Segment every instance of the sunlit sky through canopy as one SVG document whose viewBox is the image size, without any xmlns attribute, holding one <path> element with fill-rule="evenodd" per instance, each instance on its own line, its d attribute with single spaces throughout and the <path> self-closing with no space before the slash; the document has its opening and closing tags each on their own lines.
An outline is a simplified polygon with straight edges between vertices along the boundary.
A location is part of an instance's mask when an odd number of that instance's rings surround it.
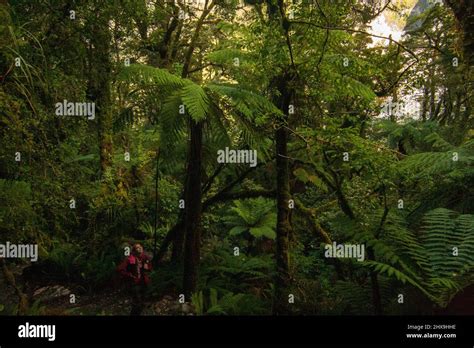
<svg viewBox="0 0 474 348">
<path fill-rule="evenodd" d="M 372 21 L 370 32 L 373 34 L 388 37 L 391 35 L 394 40 L 400 40 L 409 14 L 416 4 L 418 0 L 402 0 L 400 1 L 392 1 L 395 5 L 401 9 L 401 17 L 400 13 L 396 13 L 387 8 L 385 11 Z M 388 40 L 373 38 L 374 45 L 388 45 Z"/>
</svg>

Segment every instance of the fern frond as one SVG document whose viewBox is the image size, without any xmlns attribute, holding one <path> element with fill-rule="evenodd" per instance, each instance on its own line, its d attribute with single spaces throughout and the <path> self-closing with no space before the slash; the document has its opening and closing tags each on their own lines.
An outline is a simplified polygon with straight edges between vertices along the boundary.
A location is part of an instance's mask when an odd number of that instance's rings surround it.
<svg viewBox="0 0 474 348">
<path fill-rule="evenodd" d="M 443 173 L 451 171 L 454 167 L 454 161 L 452 160 L 453 156 L 452 152 L 427 152 L 412 155 L 401 161 L 400 165 L 400 169 L 404 171 L 416 173 L 418 177 L 427 176 Z"/>
<path fill-rule="evenodd" d="M 234 63 L 234 59 L 237 58 L 240 60 L 244 58 L 245 56 L 244 52 L 240 50 L 227 48 L 228 49 L 215 50 L 217 51 L 210 52 L 207 56 L 207 58 L 210 62 L 220 64 L 226 65 L 230 65 Z M 240 61 L 239 64 L 241 63 Z"/>
<path fill-rule="evenodd" d="M 435 133 L 437 132 L 427 135 L 424 140 L 428 143 L 429 143 L 434 147 L 432 148 L 438 149 L 442 151 L 448 151 L 454 149 L 454 146 L 452 145 L 444 139 L 437 133 Z"/>
<path fill-rule="evenodd" d="M 194 83 L 190 83 L 182 87 L 180 96 L 182 101 L 185 106 L 188 113 L 194 121 L 198 122 L 206 118 L 209 113 L 210 103 L 209 99 L 206 93 L 202 87 Z"/>
<path fill-rule="evenodd" d="M 162 129 L 163 139 L 164 143 L 172 144 L 183 138 L 184 131 L 186 126 L 186 115 L 179 114 L 179 110 L 181 102 L 180 90 L 167 98 L 163 104 L 160 114 L 160 124 Z"/>
<path fill-rule="evenodd" d="M 142 86 L 155 86 L 170 90 L 181 87 L 189 83 L 190 81 L 170 73 L 166 70 L 153 67 L 148 65 L 136 64 L 131 64 L 130 66 L 122 68 L 119 72 L 117 78 L 120 80 L 138 84 Z"/>
<path fill-rule="evenodd" d="M 426 213 L 423 219 L 422 234 L 421 239 L 425 248 L 428 252 L 430 262 L 433 266 L 433 277 L 445 277 L 449 278 L 461 274 L 474 267 L 474 215 L 467 214 L 458 216 L 454 211 L 442 208 L 438 208 Z"/>
<path fill-rule="evenodd" d="M 226 84 L 209 84 L 205 87 L 217 94 L 230 100 L 233 107 L 240 112 L 246 117 L 257 122 L 257 124 L 263 124 L 268 116 L 280 116 L 282 115 L 281 111 L 277 108 L 266 98 L 258 95 L 252 92 L 240 88 L 236 85 Z"/>
<path fill-rule="evenodd" d="M 437 301 L 436 297 L 431 293 L 421 284 L 419 280 L 413 278 L 400 271 L 394 267 L 388 264 L 370 260 L 366 260 L 363 264 L 371 268 L 375 271 L 379 273 L 386 273 L 389 277 L 393 277 L 402 282 L 403 283 L 409 283 L 417 288 L 425 294 L 429 298 L 433 300 Z"/>
</svg>

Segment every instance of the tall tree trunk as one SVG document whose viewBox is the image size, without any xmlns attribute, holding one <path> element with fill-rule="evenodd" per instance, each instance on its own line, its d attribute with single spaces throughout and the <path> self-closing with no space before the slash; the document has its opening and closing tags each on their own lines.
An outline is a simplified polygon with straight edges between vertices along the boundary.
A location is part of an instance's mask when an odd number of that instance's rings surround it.
<svg viewBox="0 0 474 348">
<path fill-rule="evenodd" d="M 194 121 L 189 116 L 189 125 L 190 139 L 188 153 L 188 166 L 185 190 L 185 206 L 184 229 L 185 235 L 183 285 L 185 296 L 188 300 L 196 288 L 198 276 L 198 269 L 200 258 L 201 221 L 202 207 L 202 191 L 201 187 L 202 167 L 203 127 L 203 123 Z M 208 14 L 210 13 L 216 2 L 211 2 L 202 12 L 196 24 L 196 28 L 191 39 L 188 49 L 185 54 L 182 73 L 182 78 L 187 78 L 190 70 L 192 57 L 196 46 L 200 31 Z"/>
<path fill-rule="evenodd" d="M 274 314 L 281 314 L 285 312 L 287 300 L 287 295 L 285 290 L 288 288 L 290 278 L 289 275 L 289 257 L 288 253 L 289 239 L 289 235 L 291 230 L 290 217 L 289 201 L 291 197 L 289 187 L 289 168 L 287 146 L 288 136 L 286 128 L 280 127 L 276 132 L 276 145 L 277 157 L 276 161 L 277 179 L 277 213 L 276 260 L 277 272 L 275 286 L 275 300 L 273 310 Z"/>
<path fill-rule="evenodd" d="M 108 25 L 109 17 L 104 11 L 97 10 L 95 21 L 91 24 L 91 32 L 92 32 L 89 51 L 89 56 L 90 72 L 88 84 L 88 91 L 89 99 L 95 103 L 95 115 L 98 125 L 98 134 L 100 165 L 101 176 L 111 164 L 113 148 L 112 141 L 112 116 L 110 108 L 111 101 L 110 90 L 111 65 L 110 58 L 110 46 L 111 38 Z"/>
<path fill-rule="evenodd" d="M 268 17 L 271 25 L 275 25 L 275 30 L 280 30 L 285 36 L 286 43 L 290 51 L 290 60 L 287 70 L 275 77 L 271 83 L 270 87 L 277 90 L 278 94 L 273 96 L 272 101 L 275 106 L 277 106 L 284 116 L 280 121 L 275 133 L 276 159 L 277 183 L 277 217 L 276 240 L 276 269 L 275 288 L 272 312 L 277 315 L 288 313 L 288 289 L 290 284 L 289 263 L 289 239 L 291 231 L 291 220 L 289 204 L 291 197 L 289 179 L 288 136 L 287 126 L 289 118 L 289 106 L 294 95 L 294 91 L 292 85 L 296 73 L 291 55 L 291 51 L 287 21 L 285 13 L 285 5 L 283 0 L 266 0 L 267 10 Z"/>
<path fill-rule="evenodd" d="M 471 0 L 446 0 L 446 2 L 453 12 L 459 25 L 463 35 L 462 39 L 463 51 L 464 59 L 467 67 L 472 67 L 474 64 L 474 38 L 472 34 L 474 31 L 474 2 Z"/>
<path fill-rule="evenodd" d="M 184 213 L 180 213 L 178 218 L 178 222 L 177 223 L 179 226 L 176 231 L 173 238 L 173 243 L 172 247 L 171 260 L 172 263 L 177 264 L 181 261 L 183 253 L 184 241 L 185 236 L 184 221 Z"/>
<path fill-rule="evenodd" d="M 289 200 L 291 199 L 289 179 L 289 164 L 287 144 L 288 142 L 288 132 L 286 127 L 288 120 L 288 112 L 293 94 L 289 84 L 292 79 L 292 74 L 287 73 L 275 78 L 274 85 L 280 94 L 274 98 L 273 102 L 282 112 L 285 115 L 275 133 L 276 155 L 277 187 L 277 212 L 276 245 L 276 264 L 277 270 L 275 282 L 275 290 L 273 308 L 273 314 L 283 314 L 287 311 L 288 297 L 287 290 L 290 282 L 289 269 L 289 237 L 291 230 Z"/>
<path fill-rule="evenodd" d="M 429 93 L 429 119 L 430 121 L 434 120 L 435 111 L 436 107 L 435 100 L 435 92 L 436 94 L 435 87 L 435 81 L 434 83 L 435 76 L 434 69 L 429 69 L 429 87 L 428 85 Z M 434 60 L 434 54 L 433 52 L 432 57 Z"/>
<path fill-rule="evenodd" d="M 374 308 L 374 314 L 377 315 L 381 315 L 383 314 L 382 307 L 380 290 L 377 273 L 371 270 L 370 275 L 371 283 L 372 297 L 372 301 Z M 375 255 L 372 247 L 368 247 L 367 250 L 367 255 L 369 260 L 374 261 L 375 261 Z"/>
<path fill-rule="evenodd" d="M 201 218 L 202 209 L 201 196 L 202 155 L 203 123 L 190 120 L 190 131 L 191 139 L 189 143 L 189 151 L 188 169 L 185 192 L 185 221 L 184 225 L 185 237 L 185 250 L 183 284 L 185 297 L 189 300 L 191 294 L 195 291 L 198 277 L 198 266 L 200 258 Z"/>
<path fill-rule="evenodd" d="M 465 88 L 466 102 L 466 111 L 463 118 L 457 121 L 458 123 L 458 129 L 465 133 L 474 126 L 474 119 L 472 116 L 472 112 L 474 109 L 474 101 L 472 84 L 474 79 L 474 38 L 473 34 L 474 30 L 474 2 L 471 0 L 446 0 L 447 5 L 451 8 L 458 23 L 461 30 L 462 40 L 462 48 L 463 56 L 461 60 L 463 72 L 463 84 Z"/>
</svg>

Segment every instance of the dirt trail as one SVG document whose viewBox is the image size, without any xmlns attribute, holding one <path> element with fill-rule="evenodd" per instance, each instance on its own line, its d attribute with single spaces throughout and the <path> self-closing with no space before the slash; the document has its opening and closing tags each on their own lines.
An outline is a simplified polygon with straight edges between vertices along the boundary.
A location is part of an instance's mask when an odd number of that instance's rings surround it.
<svg viewBox="0 0 474 348">
<path fill-rule="evenodd" d="M 26 282 L 22 274 L 25 267 L 9 263 L 8 267 L 24 290 L 29 295 L 30 305 L 28 315 L 101 315 L 128 316 L 131 311 L 131 298 L 120 286 L 106 288 L 93 292 L 87 291 L 78 284 L 58 281 L 35 280 Z M 181 304 L 171 296 L 167 295 L 158 298 L 147 298 L 142 315 L 192 315 L 192 308 L 189 303 Z M 15 315 L 18 299 L 13 289 L 6 284 L 0 272 L 0 315 Z M 75 303 L 70 303 L 71 295 L 75 295 Z"/>
</svg>

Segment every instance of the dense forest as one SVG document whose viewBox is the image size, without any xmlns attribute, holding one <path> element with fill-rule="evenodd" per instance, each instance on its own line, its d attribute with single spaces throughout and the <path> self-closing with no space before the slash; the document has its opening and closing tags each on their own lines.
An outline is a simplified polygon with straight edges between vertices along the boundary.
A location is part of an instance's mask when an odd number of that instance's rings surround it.
<svg viewBox="0 0 474 348">
<path fill-rule="evenodd" d="M 138 301 L 142 315 L 335 315 L 474 314 L 474 119 L 473 115 L 474 3 L 468 0 L 76 0 L 9 1 L 0 0 L 0 315 L 128 315 Z M 137 268 L 140 279 L 131 292 L 124 262 L 141 264 L 142 255 L 150 267 Z"/>
</svg>

